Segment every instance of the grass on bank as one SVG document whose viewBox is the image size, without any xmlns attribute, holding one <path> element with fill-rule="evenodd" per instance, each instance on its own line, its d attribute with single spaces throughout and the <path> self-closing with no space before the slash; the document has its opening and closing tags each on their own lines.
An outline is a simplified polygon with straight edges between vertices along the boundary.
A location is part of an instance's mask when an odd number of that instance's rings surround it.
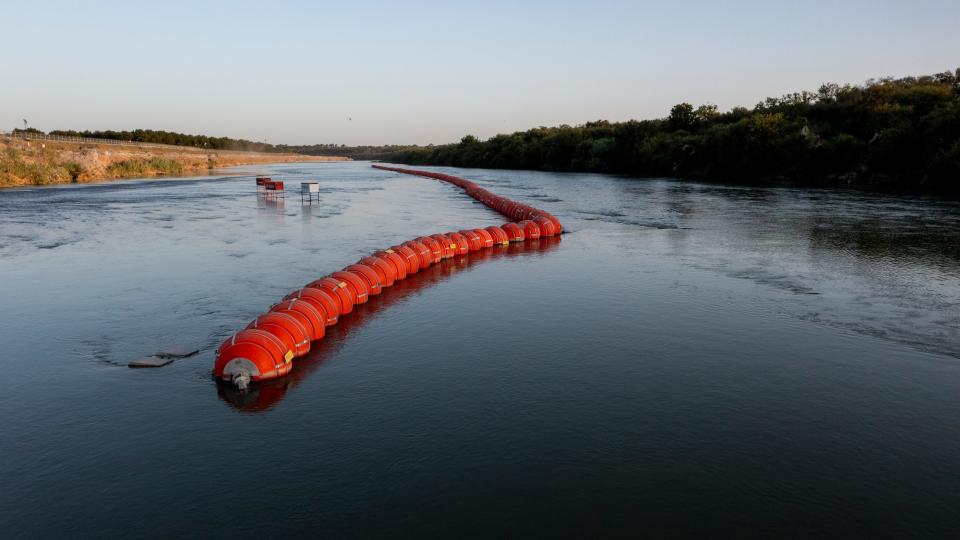
<svg viewBox="0 0 960 540">
<path fill-rule="evenodd" d="M 110 178 L 121 178 L 157 175 L 180 175 L 184 172 L 182 164 L 174 160 L 163 158 L 153 158 L 148 160 L 135 159 L 133 160 L 126 160 L 111 164 L 107 168 L 107 173 Z"/>
<path fill-rule="evenodd" d="M 73 178 L 72 174 L 75 169 L 78 177 L 81 171 L 79 164 L 71 163 L 69 171 L 67 166 L 43 163 L 36 163 L 25 161 L 19 151 L 9 147 L 0 157 L 0 186 L 10 186 L 17 185 L 24 180 L 34 185 L 42 185 L 69 182 Z"/>
</svg>

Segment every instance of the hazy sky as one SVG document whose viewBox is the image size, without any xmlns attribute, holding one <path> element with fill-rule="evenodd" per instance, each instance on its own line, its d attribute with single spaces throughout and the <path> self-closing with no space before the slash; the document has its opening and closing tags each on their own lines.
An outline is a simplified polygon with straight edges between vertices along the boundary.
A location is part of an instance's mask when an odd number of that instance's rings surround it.
<svg viewBox="0 0 960 540">
<path fill-rule="evenodd" d="M 722 109 L 754 105 L 764 97 L 817 87 L 824 82 L 863 82 L 866 78 L 939 72 L 960 67 L 960 1 L 797 1 L 615 2 L 611 1 L 335 2 L 172 2 L 168 1 L 76 2 L 0 0 L 0 131 L 22 125 L 22 117 L 39 129 L 160 129 L 288 143 L 327 143 L 362 144 L 451 142 L 470 132 L 482 138 L 540 125 L 575 124 L 597 119 L 622 120 L 665 116 L 675 102 L 715 103 Z"/>
</svg>

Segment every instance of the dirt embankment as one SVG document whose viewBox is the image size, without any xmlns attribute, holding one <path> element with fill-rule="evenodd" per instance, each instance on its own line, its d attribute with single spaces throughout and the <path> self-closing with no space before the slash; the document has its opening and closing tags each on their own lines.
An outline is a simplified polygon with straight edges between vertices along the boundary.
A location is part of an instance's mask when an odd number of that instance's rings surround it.
<svg viewBox="0 0 960 540">
<path fill-rule="evenodd" d="M 32 141 L 0 136 L 0 187 L 53 184 L 165 175 L 172 176 L 196 174 L 215 168 L 266 163 L 344 161 L 350 159 L 343 157 L 309 156 L 297 154 L 266 153 L 233 151 L 214 151 L 191 147 L 173 148 L 142 146 L 132 143 L 128 145 L 97 144 L 36 140 Z"/>
</svg>

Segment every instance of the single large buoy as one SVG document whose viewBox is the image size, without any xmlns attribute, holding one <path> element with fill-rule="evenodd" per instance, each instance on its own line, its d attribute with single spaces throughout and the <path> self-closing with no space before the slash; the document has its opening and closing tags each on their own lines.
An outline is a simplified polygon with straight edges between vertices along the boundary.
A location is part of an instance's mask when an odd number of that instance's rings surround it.
<svg viewBox="0 0 960 540">
<path fill-rule="evenodd" d="M 418 255 L 420 270 L 428 268 L 431 264 L 431 252 L 429 248 L 422 243 L 417 241 L 406 241 L 403 245 L 408 247 Z"/>
<path fill-rule="evenodd" d="M 391 246 L 390 249 L 398 254 L 406 261 L 407 265 L 406 272 L 407 270 L 407 275 L 413 274 L 419 272 L 420 268 L 420 260 L 418 254 L 410 248 L 406 246 Z"/>
<path fill-rule="evenodd" d="M 508 245 L 510 241 L 509 237 L 505 231 L 501 227 L 495 226 L 490 226 L 485 229 L 492 237 L 495 245 Z"/>
<path fill-rule="evenodd" d="M 420 242 L 430 249 L 431 257 L 431 262 L 434 264 L 438 263 L 443 257 L 443 251 L 440 243 L 430 236 L 425 236 L 416 238 L 416 241 Z"/>
<path fill-rule="evenodd" d="M 491 248 L 494 244 L 494 239 L 490 232 L 485 229 L 473 229 L 474 232 L 480 237 L 481 241 L 481 248 Z"/>
<path fill-rule="evenodd" d="M 324 277 L 308 284 L 307 287 L 311 287 L 328 291 L 336 297 L 340 314 L 345 315 L 352 312 L 355 301 L 355 297 L 352 291 L 348 287 L 346 282 L 332 277 Z"/>
<path fill-rule="evenodd" d="M 510 242 L 523 242 L 525 239 L 524 231 L 518 224 L 510 222 L 512 223 L 506 223 L 500 226 L 500 227 L 507 235 Z"/>
<path fill-rule="evenodd" d="M 455 245 L 450 238 L 443 234 L 435 234 L 430 236 L 439 244 L 442 258 L 446 259 L 454 256 L 455 250 Z"/>
<path fill-rule="evenodd" d="M 324 326 L 331 326 L 337 323 L 340 312 L 339 309 L 339 303 L 335 295 L 326 290 L 310 287 L 306 287 L 291 293 L 284 297 L 284 300 L 299 299 L 306 301 L 314 305 L 321 313 L 324 319 Z"/>
<path fill-rule="evenodd" d="M 358 275 L 348 271 L 338 271 L 331 274 L 332 278 L 341 280 L 347 284 L 354 296 L 354 300 L 356 304 L 362 304 L 367 302 L 369 291 L 365 280 Z"/>
<path fill-rule="evenodd" d="M 451 241 L 451 245 L 455 255 L 466 255 L 469 251 L 469 241 L 465 236 L 457 232 L 449 232 L 445 234 Z"/>
<path fill-rule="evenodd" d="M 279 337 L 284 334 L 290 337 L 292 343 L 291 347 L 298 358 L 309 352 L 311 342 L 313 338 L 312 327 L 309 331 L 303 323 L 287 313 L 269 312 L 259 316 L 248 325 L 247 329 L 261 329 L 273 333 Z"/>
<path fill-rule="evenodd" d="M 292 368 L 293 351 L 285 350 L 282 341 L 271 333 L 260 330 L 248 329 L 238 332 L 229 338 L 218 348 L 215 359 L 214 374 L 218 378 L 232 382 L 241 388 L 246 388 L 250 381 L 266 380 L 286 375 Z"/>
<path fill-rule="evenodd" d="M 396 276 L 396 280 L 402 280 L 406 278 L 407 270 L 407 262 L 398 254 L 390 249 L 375 252 L 375 256 L 376 256 L 388 262 L 394 266 Z"/>
<path fill-rule="evenodd" d="M 546 217 L 537 217 L 533 220 L 540 228 L 541 236 L 554 236 L 557 232 L 552 221 Z"/>
<path fill-rule="evenodd" d="M 364 279 L 367 285 L 369 296 L 378 295 L 382 292 L 381 280 L 377 272 L 372 268 L 366 265 L 357 263 L 352 265 L 347 266 L 344 270 L 354 273 Z"/>
<path fill-rule="evenodd" d="M 270 311 L 286 313 L 304 322 L 304 324 L 311 333 L 313 341 L 322 338 L 325 334 L 324 316 L 321 310 L 307 300 L 294 298 L 290 300 L 285 300 L 271 307 Z"/>
<path fill-rule="evenodd" d="M 530 220 L 524 220 L 517 223 L 523 230 L 525 239 L 530 240 L 539 239 L 541 232 L 540 226 L 536 223 Z"/>
<path fill-rule="evenodd" d="M 397 276 L 394 265 L 376 256 L 370 256 L 359 260 L 360 264 L 364 264 L 374 269 L 380 276 L 382 287 L 389 287 L 393 286 Z"/>
<path fill-rule="evenodd" d="M 461 230 L 460 233 L 467 241 L 467 246 L 469 251 L 479 251 L 482 247 L 482 241 L 479 235 L 475 231 L 471 230 Z"/>
</svg>

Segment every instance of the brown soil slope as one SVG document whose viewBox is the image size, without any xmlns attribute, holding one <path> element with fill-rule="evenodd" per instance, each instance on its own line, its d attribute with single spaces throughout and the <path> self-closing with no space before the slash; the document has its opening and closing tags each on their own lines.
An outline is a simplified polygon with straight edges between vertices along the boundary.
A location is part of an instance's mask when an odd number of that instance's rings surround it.
<svg viewBox="0 0 960 540">
<path fill-rule="evenodd" d="M 164 175 L 173 176 L 195 174 L 216 168 L 250 164 L 319 161 L 343 161 L 349 158 L 234 151 L 213 151 L 190 147 L 154 147 L 137 145 L 97 144 L 36 140 L 28 141 L 16 138 L 0 137 L 0 187 L 65 183 Z"/>
</svg>

